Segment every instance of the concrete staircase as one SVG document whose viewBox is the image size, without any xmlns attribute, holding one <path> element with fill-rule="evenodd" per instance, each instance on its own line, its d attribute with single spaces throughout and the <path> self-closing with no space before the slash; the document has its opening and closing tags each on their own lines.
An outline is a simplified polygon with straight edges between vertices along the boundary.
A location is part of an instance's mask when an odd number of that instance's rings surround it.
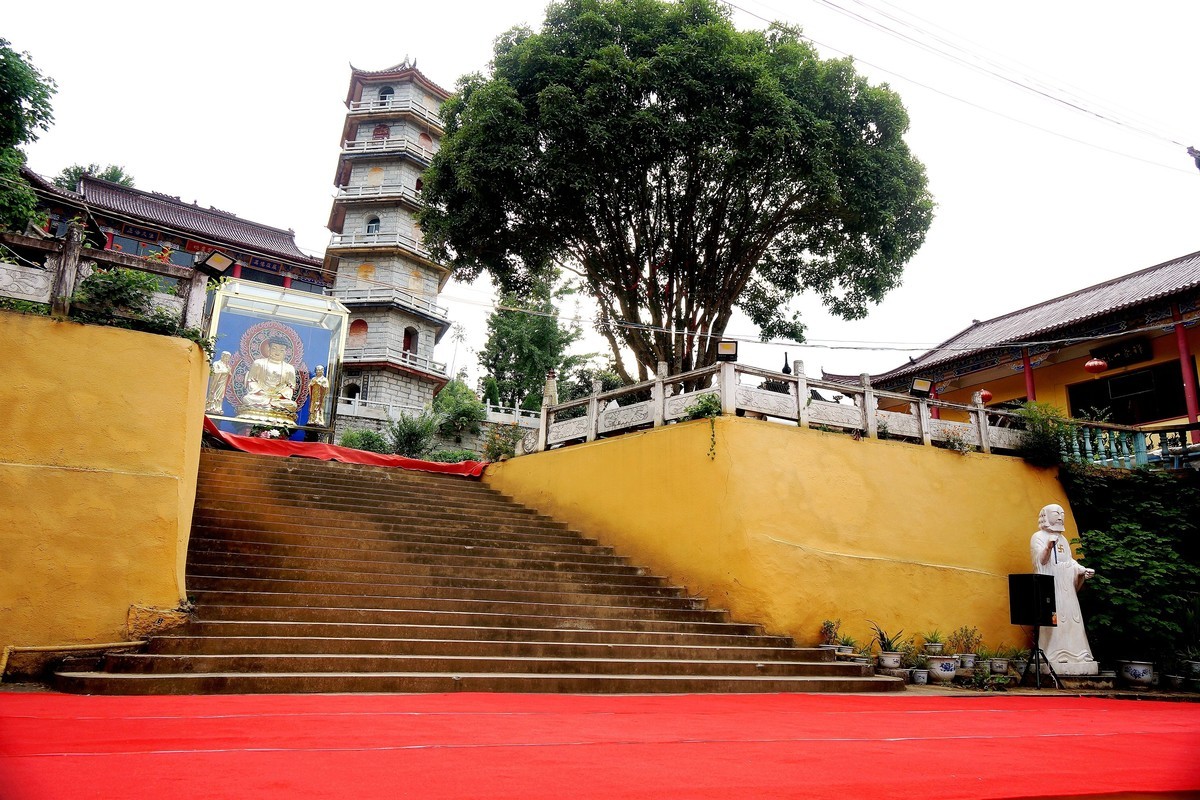
<svg viewBox="0 0 1200 800">
<path fill-rule="evenodd" d="M 765 635 L 757 625 L 729 621 L 728 616 L 565 526 L 519 505 L 472 479 L 418 472 L 204 450 L 187 569 L 187 589 L 196 606 L 194 620 L 167 635 L 154 637 L 143 653 L 110 655 L 97 663 L 68 665 L 55 674 L 55 687 L 68 692 L 120 694 L 487 691 L 498 692 L 627 693 L 882 691 L 903 689 L 903 681 L 872 675 L 869 666 L 835 662 L 827 651 L 793 647 L 789 638 Z"/>
</svg>

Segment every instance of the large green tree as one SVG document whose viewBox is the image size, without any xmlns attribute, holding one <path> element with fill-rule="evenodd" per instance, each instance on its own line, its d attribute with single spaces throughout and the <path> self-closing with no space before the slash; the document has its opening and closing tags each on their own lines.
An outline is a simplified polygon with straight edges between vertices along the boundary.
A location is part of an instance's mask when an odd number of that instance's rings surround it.
<svg viewBox="0 0 1200 800">
<path fill-rule="evenodd" d="M 488 338 L 479 355 L 479 362 L 486 372 L 483 382 L 485 395 L 490 400 L 509 407 L 539 408 L 547 371 L 554 370 L 562 374 L 580 365 L 587 357 L 568 354 L 569 347 L 581 337 L 581 330 L 577 324 L 565 324 L 559 319 L 553 296 L 543 283 L 538 282 L 526 297 L 507 295 L 501 300 L 501 307 L 490 315 L 487 322 Z"/>
<path fill-rule="evenodd" d="M 125 171 L 121 165 L 109 164 L 103 167 L 96 163 L 91 163 L 87 165 L 74 164 L 65 168 L 55 177 L 53 182 L 61 188 L 71 191 L 75 191 L 81 178 L 87 175 L 129 187 L 134 187 L 134 177 Z"/>
<path fill-rule="evenodd" d="M 25 162 L 25 155 L 17 148 L 37 140 L 39 131 L 48 129 L 53 120 L 50 99 L 56 89 L 54 81 L 42 75 L 32 63 L 29 53 L 17 53 L 7 40 L 0 38 L 0 229 L 23 229 L 36 212 L 36 196 L 19 171 Z"/>
<path fill-rule="evenodd" d="M 620 355 L 632 351 L 641 380 L 662 360 L 675 372 L 710 363 L 735 306 L 746 312 L 766 337 L 803 338 L 803 325 L 788 303 L 803 291 L 815 291 L 834 314 L 856 319 L 900 282 L 902 267 L 920 247 L 933 215 L 924 170 L 903 141 L 909 119 L 897 95 L 858 76 L 850 60 L 822 60 L 794 29 L 739 32 L 716 0 L 565 0 L 550 5 L 540 34 L 516 27 L 498 39 L 490 75 L 466 75 L 443 110 L 447 132 L 424 180 L 426 242 L 465 279 L 488 271 L 505 292 L 520 291 L 554 265 L 576 269 L 601 310 L 598 329 L 608 340 L 624 380 L 632 378 Z"/>
</svg>

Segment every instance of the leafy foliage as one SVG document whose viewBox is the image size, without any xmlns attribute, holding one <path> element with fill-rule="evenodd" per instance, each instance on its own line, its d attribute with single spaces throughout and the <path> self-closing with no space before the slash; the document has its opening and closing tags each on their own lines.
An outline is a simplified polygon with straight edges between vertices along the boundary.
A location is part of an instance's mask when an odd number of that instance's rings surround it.
<svg viewBox="0 0 1200 800">
<path fill-rule="evenodd" d="M 36 194 L 22 175 L 20 171 L 25 162 L 24 154 L 15 148 L 0 149 L 0 229 L 22 232 L 30 220 L 35 219 L 38 213 Z"/>
<path fill-rule="evenodd" d="M 39 131 L 48 130 L 54 119 L 50 99 L 56 90 L 56 85 L 53 79 L 42 75 L 32 63 L 29 53 L 18 53 L 13 50 L 9 41 L 0 38 L 0 150 L 12 148 L 37 141 Z"/>
<path fill-rule="evenodd" d="M 684 419 L 690 420 L 719 417 L 722 413 L 721 397 L 714 393 L 707 393 L 699 396 L 695 402 L 686 407 Z"/>
<path fill-rule="evenodd" d="M 1200 516 L 1200 476 L 1193 472 L 1178 474 L 1143 469 L 1131 471 L 1104 469 L 1071 464 L 1059 471 L 1079 526 L 1082 562 L 1097 572 L 1080 593 L 1080 602 L 1094 650 L 1103 657 L 1148 657 L 1159 661 L 1176 649 L 1200 645 L 1200 630 L 1187 631 L 1190 611 L 1193 615 L 1200 599 Z"/>
<path fill-rule="evenodd" d="M 484 394 L 500 405 L 533 409 L 540 408 L 542 392 L 547 374 L 552 369 L 561 374 L 581 364 L 585 357 L 567 355 L 567 349 L 582 336 L 578 325 L 564 325 L 560 320 L 549 289 L 544 285 L 539 285 L 528 300 L 509 294 L 500 301 L 503 307 L 490 315 L 487 322 L 488 338 L 479 355 L 479 362 L 485 371 Z"/>
<path fill-rule="evenodd" d="M 434 397 L 433 408 L 441 417 L 439 432 L 444 436 L 454 438 L 456 443 L 461 443 L 461 437 L 466 434 L 472 435 L 480 433 L 482 423 L 486 418 L 486 410 L 483 403 L 461 379 L 453 379 Z"/>
<path fill-rule="evenodd" d="M 976 653 L 983 643 L 982 636 L 976 626 L 961 626 L 948 636 L 946 642 L 946 648 L 950 653 L 957 654 Z"/>
<path fill-rule="evenodd" d="M 78 287 L 71 301 L 84 306 L 72 309 L 72 317 L 80 322 L 132 329 L 162 335 L 177 336 L 191 340 L 201 347 L 211 362 L 215 348 L 215 337 L 207 336 L 202 329 L 184 327 L 178 314 L 168 309 L 153 306 L 153 294 L 160 289 L 159 279 L 152 274 L 125 268 L 115 268 L 104 270 L 98 270 L 87 276 Z"/>
<path fill-rule="evenodd" d="M 457 463 L 463 461 L 473 461 L 478 460 L 478 455 L 474 451 L 463 449 L 443 449 L 436 450 L 428 454 L 425 459 L 429 461 L 445 463 Z"/>
<path fill-rule="evenodd" d="M 441 415 L 430 409 L 426 409 L 417 414 L 401 413 L 398 419 L 390 421 L 386 427 L 386 435 L 390 439 L 391 451 L 397 454 L 412 458 L 424 458 L 432 449 L 434 438 L 442 422 Z"/>
<path fill-rule="evenodd" d="M 383 454 L 391 453 L 392 449 L 385 437 L 374 431 L 367 429 L 349 429 L 343 433 L 339 441 L 339 445 L 360 450 Z"/>
<path fill-rule="evenodd" d="M 527 432 L 516 423 L 499 425 L 491 425 L 485 435 L 483 450 L 483 458 L 488 461 L 498 461 L 505 457 L 515 457 L 516 447 Z"/>
<path fill-rule="evenodd" d="M 63 189 L 70 191 L 75 191 L 81 178 L 87 175 L 129 187 L 134 187 L 134 178 L 119 165 L 109 164 L 103 167 L 96 163 L 91 163 L 87 165 L 74 164 L 63 169 L 53 180 L 54 184 Z"/>
<path fill-rule="evenodd" d="M 835 315 L 857 319 L 899 283 L 903 264 L 917 251 L 933 218 L 924 170 L 902 141 L 909 121 L 897 95 L 858 76 L 849 59 L 823 61 L 797 31 L 777 26 L 769 32 L 735 30 L 726 8 L 714 0 L 565 0 L 551 4 L 539 34 L 518 27 L 497 38 L 490 75 L 466 75 L 443 109 L 447 135 L 424 178 L 422 223 L 431 249 L 466 281 L 486 270 L 506 293 L 524 292 L 567 261 L 583 275 L 582 283 L 601 309 L 598 329 L 607 339 L 624 382 L 634 381 L 620 360 L 623 347 L 632 351 L 642 380 L 663 360 L 673 374 L 710 363 L 736 303 L 760 326 L 763 337 L 803 338 L 803 326 L 787 302 L 804 291 L 816 292 Z"/>
<path fill-rule="evenodd" d="M 882 652 L 900 652 L 905 640 L 901 638 L 903 634 L 903 630 L 899 630 L 894 634 L 889 634 L 876 623 L 872 621 L 868 621 L 871 628 L 874 634 L 873 643 L 878 645 Z"/>
<path fill-rule="evenodd" d="M 1064 419 L 1066 415 L 1061 409 L 1044 402 L 1030 401 L 1014 412 L 1022 419 L 1025 428 L 1021 438 L 1019 453 L 1026 461 L 1035 466 L 1044 467 L 1056 466 L 1063 461 L 1062 450 L 1070 428 L 1070 423 Z"/>
</svg>

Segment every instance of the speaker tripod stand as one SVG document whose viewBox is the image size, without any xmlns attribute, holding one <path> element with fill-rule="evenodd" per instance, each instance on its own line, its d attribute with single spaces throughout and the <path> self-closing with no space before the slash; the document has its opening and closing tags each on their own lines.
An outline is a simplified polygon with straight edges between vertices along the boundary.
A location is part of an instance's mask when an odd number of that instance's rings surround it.
<svg viewBox="0 0 1200 800">
<path fill-rule="evenodd" d="M 1031 667 L 1035 674 L 1035 688 L 1041 689 L 1041 664 L 1045 664 L 1056 690 L 1061 688 L 1060 681 L 1044 651 L 1040 647 L 1040 625 L 1034 625 L 1033 640 L 1031 651 L 1031 657 L 1021 677 L 1021 684 Z"/>
</svg>

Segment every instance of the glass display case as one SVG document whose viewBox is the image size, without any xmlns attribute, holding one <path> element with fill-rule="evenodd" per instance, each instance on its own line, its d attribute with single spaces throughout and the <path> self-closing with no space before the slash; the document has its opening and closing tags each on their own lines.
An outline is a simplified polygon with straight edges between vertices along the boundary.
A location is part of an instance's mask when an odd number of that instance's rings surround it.
<svg viewBox="0 0 1200 800">
<path fill-rule="evenodd" d="M 231 433 L 279 435 L 298 440 L 323 438 L 331 432 L 336 401 L 335 391 L 340 373 L 349 317 L 347 309 L 333 297 L 237 279 L 227 279 L 210 295 L 211 319 L 208 334 L 216 336 L 215 357 L 209 379 L 206 413 L 221 429 Z"/>
</svg>

